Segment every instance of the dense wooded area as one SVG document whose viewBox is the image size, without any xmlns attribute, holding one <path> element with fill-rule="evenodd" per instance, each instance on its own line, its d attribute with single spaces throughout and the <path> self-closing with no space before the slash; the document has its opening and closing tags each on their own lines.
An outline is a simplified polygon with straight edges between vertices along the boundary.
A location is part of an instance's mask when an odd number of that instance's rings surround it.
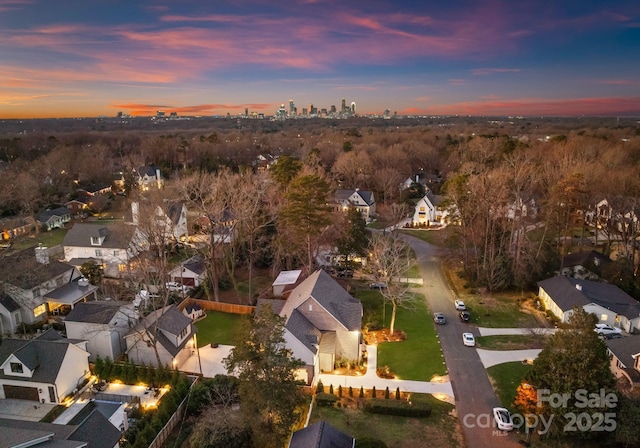
<svg viewBox="0 0 640 448">
<path fill-rule="evenodd" d="M 563 254 L 596 246 L 616 261 L 601 274 L 637 298 L 640 294 L 638 271 L 640 222 L 640 128 L 636 119 L 561 119 L 437 117 L 382 120 L 355 118 L 344 120 L 305 120 L 197 119 L 158 123 L 146 118 L 129 119 L 3 121 L 0 125 L 0 217 L 29 216 L 73 198 L 80 186 L 112 184 L 115 172 L 127 173 L 144 165 L 157 165 L 166 181 L 163 198 L 185 201 L 190 212 L 197 212 L 213 223 L 233 221 L 238 238 L 233 245 L 216 245 L 216 227 L 211 225 L 210 272 L 217 279 L 239 267 L 272 266 L 276 269 L 312 265 L 317 247 L 344 239 L 351 222 L 326 207 L 336 188 L 356 188 L 374 191 L 381 221 L 398 219 L 397 210 L 408 211 L 423 191 L 400 188 L 405 179 L 420 177 L 435 193 L 446 194 L 457 224 L 450 243 L 452 255 L 471 285 L 494 291 L 509 288 L 527 289 L 559 268 Z M 127 200 L 138 199 L 139 191 L 125 186 Z M 272 160 L 278 160 L 268 171 L 260 169 Z M 607 213 L 597 206 L 606 199 Z"/>
</svg>

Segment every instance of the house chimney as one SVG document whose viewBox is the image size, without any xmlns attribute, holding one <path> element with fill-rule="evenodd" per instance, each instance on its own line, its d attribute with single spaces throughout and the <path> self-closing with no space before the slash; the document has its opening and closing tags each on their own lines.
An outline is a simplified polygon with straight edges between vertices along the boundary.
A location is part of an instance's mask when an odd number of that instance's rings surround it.
<svg viewBox="0 0 640 448">
<path fill-rule="evenodd" d="M 159 168 L 156 168 L 156 177 L 157 187 L 160 188 L 162 187 L 161 172 Z"/>
<path fill-rule="evenodd" d="M 49 256 L 48 249 L 40 244 L 39 245 L 39 246 L 35 248 L 35 251 L 36 261 L 40 263 L 45 265 L 49 264 Z"/>
<path fill-rule="evenodd" d="M 139 203 L 135 201 L 131 203 L 132 221 L 133 225 L 138 225 L 139 223 Z"/>
</svg>

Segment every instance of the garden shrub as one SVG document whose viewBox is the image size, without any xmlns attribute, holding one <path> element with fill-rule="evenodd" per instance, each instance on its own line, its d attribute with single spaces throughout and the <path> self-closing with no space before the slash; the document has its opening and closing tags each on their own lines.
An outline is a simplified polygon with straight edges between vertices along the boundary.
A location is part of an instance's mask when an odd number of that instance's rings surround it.
<svg viewBox="0 0 640 448">
<path fill-rule="evenodd" d="M 316 403 L 320 406 L 332 406 L 338 401 L 338 397 L 332 394 L 328 394 L 323 392 L 321 393 L 316 394 Z"/>
<path fill-rule="evenodd" d="M 375 399 L 373 398 L 366 401 L 364 408 L 365 412 L 386 415 L 391 415 L 411 417 L 428 417 L 431 412 L 431 407 L 424 403 L 410 403 L 406 401 L 398 400 L 391 400 Z"/>
<path fill-rule="evenodd" d="M 356 440 L 355 448 L 388 448 L 385 442 L 381 440 L 370 437 L 364 437 Z"/>
</svg>

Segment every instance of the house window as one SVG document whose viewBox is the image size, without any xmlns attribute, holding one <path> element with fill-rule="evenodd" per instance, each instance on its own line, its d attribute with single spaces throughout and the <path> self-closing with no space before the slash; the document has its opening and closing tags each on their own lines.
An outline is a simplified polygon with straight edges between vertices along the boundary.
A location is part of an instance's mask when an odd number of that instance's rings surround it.
<svg viewBox="0 0 640 448">
<path fill-rule="evenodd" d="M 10 363 L 11 372 L 14 373 L 23 373 L 23 366 L 21 363 L 17 363 L 11 362 L 13 363 Z"/>
<path fill-rule="evenodd" d="M 35 299 L 39 297 L 40 297 L 40 288 L 36 288 L 32 290 L 33 298 Z"/>
<path fill-rule="evenodd" d="M 101 243 L 100 238 L 98 237 L 91 237 L 91 245 L 100 245 Z"/>
<path fill-rule="evenodd" d="M 120 256 L 119 255 L 119 250 L 114 250 L 113 252 L 113 256 L 116 257 Z"/>
<path fill-rule="evenodd" d="M 34 318 L 35 317 L 36 317 L 46 313 L 46 304 L 41 304 L 33 309 Z"/>
<path fill-rule="evenodd" d="M 425 212 L 425 207 L 420 207 L 419 210 L 421 212 Z"/>
<path fill-rule="evenodd" d="M 127 271 L 127 265 L 125 264 L 118 264 L 118 272 L 122 273 Z"/>
<path fill-rule="evenodd" d="M 22 322 L 21 315 L 19 311 L 14 314 L 14 321 L 16 325 L 20 325 Z"/>
<path fill-rule="evenodd" d="M 95 256 L 98 257 L 102 257 L 102 250 L 95 250 Z"/>
<path fill-rule="evenodd" d="M 608 318 L 608 315 L 606 314 L 602 314 L 600 318 L 601 323 L 602 322 L 606 322 Z"/>
</svg>

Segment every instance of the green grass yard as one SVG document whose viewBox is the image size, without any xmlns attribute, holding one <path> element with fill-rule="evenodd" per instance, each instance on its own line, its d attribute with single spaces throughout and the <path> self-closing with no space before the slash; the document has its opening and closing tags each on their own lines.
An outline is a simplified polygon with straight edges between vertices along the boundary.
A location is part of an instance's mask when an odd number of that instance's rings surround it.
<svg viewBox="0 0 640 448">
<path fill-rule="evenodd" d="M 488 368 L 487 372 L 490 378 L 491 382 L 502 405 L 508 409 L 512 409 L 517 387 L 524 381 L 525 376 L 531 368 L 530 365 L 519 362 L 510 362 L 496 365 Z"/>
<path fill-rule="evenodd" d="M 238 341 L 239 331 L 245 319 L 249 319 L 250 315 L 244 315 L 225 313 L 212 311 L 208 311 L 205 319 L 196 322 L 198 346 L 201 347 L 214 343 L 225 345 L 236 345 Z"/>
<path fill-rule="evenodd" d="M 475 338 L 477 348 L 492 350 L 513 350 L 536 349 L 540 349 L 544 348 L 545 336 L 523 335 L 497 335 L 495 336 L 481 336 Z"/>
</svg>

